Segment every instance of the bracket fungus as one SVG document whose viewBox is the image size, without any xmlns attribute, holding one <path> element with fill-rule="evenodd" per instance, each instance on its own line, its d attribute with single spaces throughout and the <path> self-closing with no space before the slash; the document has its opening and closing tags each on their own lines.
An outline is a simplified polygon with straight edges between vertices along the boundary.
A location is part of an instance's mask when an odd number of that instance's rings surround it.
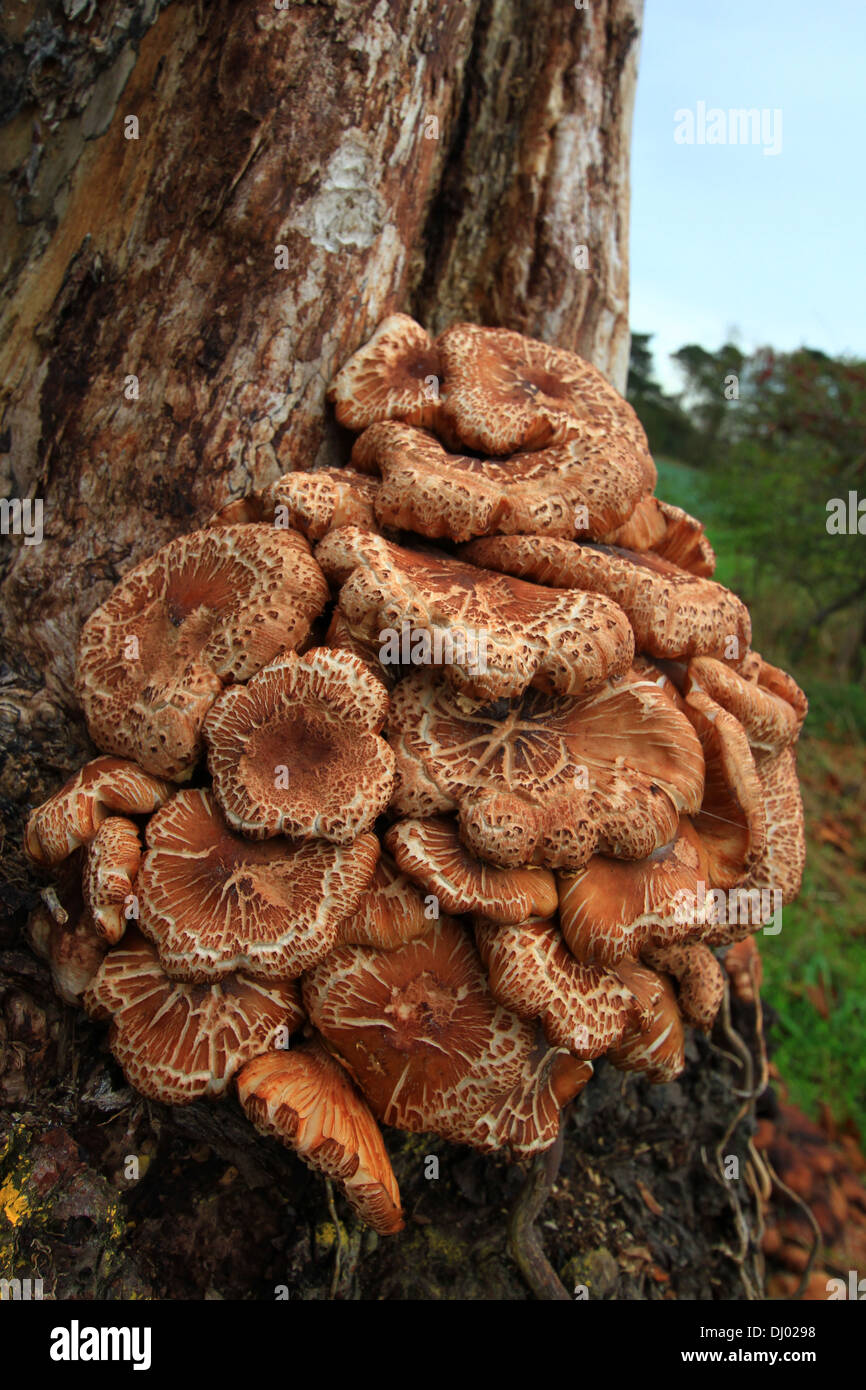
<svg viewBox="0 0 866 1390">
<path fill-rule="evenodd" d="M 739 943 L 798 891 L 805 849 L 795 750 L 807 703 L 797 684 L 753 651 L 746 605 L 711 578 L 716 558 L 699 520 L 654 496 L 656 473 L 638 417 L 593 366 L 571 353 L 501 329 L 454 324 L 435 339 L 406 314 L 391 314 L 339 371 L 329 390 L 339 424 L 360 432 L 346 467 L 298 467 L 217 513 L 205 528 L 173 541 L 129 571 L 82 628 L 75 684 L 99 755 L 29 816 L 24 843 L 35 866 L 64 865 L 68 911 L 51 888 L 31 917 L 31 941 L 47 956 L 62 997 L 110 1023 L 109 1045 L 133 1087 L 169 1105 L 236 1095 L 250 1123 L 337 1183 L 358 1216 L 382 1234 L 400 1231 L 404 1217 L 380 1123 L 523 1159 L 555 1149 L 564 1111 L 590 1081 L 596 1057 L 654 1083 L 670 1082 L 685 1066 L 685 1028 L 711 1029 L 726 981 L 713 949 Z M 718 899 L 742 894 L 750 909 L 733 921 Z"/>
</svg>

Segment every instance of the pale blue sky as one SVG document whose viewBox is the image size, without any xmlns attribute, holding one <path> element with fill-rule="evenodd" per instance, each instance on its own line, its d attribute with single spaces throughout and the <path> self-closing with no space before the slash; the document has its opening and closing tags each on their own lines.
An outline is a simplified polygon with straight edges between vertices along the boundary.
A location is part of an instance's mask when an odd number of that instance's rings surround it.
<svg viewBox="0 0 866 1390">
<path fill-rule="evenodd" d="M 652 332 L 657 373 L 669 387 L 680 382 L 666 355 L 690 340 L 713 350 L 733 333 L 746 350 L 767 343 L 786 350 L 804 343 L 832 353 L 866 353 L 866 0 L 646 0 L 632 145 L 631 260 L 631 324 L 633 331 Z M 765 156 L 760 145 L 676 144 L 674 112 L 697 109 L 699 101 L 709 108 L 781 108 L 781 153 Z"/>
</svg>

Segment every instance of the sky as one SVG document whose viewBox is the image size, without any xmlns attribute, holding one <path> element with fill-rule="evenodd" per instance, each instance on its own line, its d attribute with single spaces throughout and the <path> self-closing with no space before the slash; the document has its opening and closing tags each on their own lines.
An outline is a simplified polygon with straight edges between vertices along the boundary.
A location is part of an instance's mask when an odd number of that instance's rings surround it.
<svg viewBox="0 0 866 1390">
<path fill-rule="evenodd" d="M 631 155 L 631 330 L 652 333 L 657 377 L 671 390 L 682 382 L 668 355 L 690 341 L 712 350 L 731 337 L 746 351 L 765 344 L 787 350 L 806 344 L 831 354 L 866 353 L 866 0 L 646 0 Z M 730 143 L 739 130 L 727 113 L 740 107 L 766 112 L 757 143 Z M 699 103 L 705 112 L 702 132 Z"/>
</svg>

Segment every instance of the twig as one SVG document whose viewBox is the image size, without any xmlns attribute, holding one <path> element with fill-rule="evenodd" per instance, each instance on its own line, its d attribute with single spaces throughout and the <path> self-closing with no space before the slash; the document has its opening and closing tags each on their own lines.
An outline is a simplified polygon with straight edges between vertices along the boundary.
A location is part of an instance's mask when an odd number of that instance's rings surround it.
<svg viewBox="0 0 866 1390">
<path fill-rule="evenodd" d="M 571 1301 L 568 1293 L 547 1258 L 538 1232 L 534 1224 L 549 1194 L 557 1175 L 562 1157 L 565 1124 L 563 1118 L 555 1144 L 548 1150 L 534 1159 L 529 1169 L 526 1180 L 511 1210 L 508 1226 L 509 1247 L 523 1277 L 537 1299 L 550 1301 Z"/>
</svg>

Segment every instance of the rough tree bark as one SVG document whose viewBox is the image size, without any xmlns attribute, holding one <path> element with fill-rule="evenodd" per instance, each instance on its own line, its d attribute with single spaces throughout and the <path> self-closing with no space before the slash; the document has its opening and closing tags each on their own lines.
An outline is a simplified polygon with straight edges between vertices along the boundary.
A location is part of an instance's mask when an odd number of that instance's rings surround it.
<svg viewBox="0 0 866 1390">
<path fill-rule="evenodd" d="M 346 460 L 347 442 L 324 407 L 331 374 L 388 311 L 407 309 L 434 331 L 459 318 L 512 327 L 583 352 L 623 389 L 627 359 L 628 155 L 642 0 L 596 0 L 584 9 L 563 0 L 353 0 L 168 3 L 163 0 L 39 0 L 3 11 L 0 62 L 5 92 L 0 233 L 5 280 L 0 358 L 0 496 L 43 499 L 44 542 L 4 539 L 0 609 L 5 647 L 0 690 L 0 808 L 6 840 L 6 960 L 0 984 L 7 1167 L 23 1204 L 0 1254 L 25 1265 L 37 1242 L 55 1293 L 255 1294 L 284 1283 L 305 1297 L 341 1293 L 525 1297 L 498 1215 L 519 1174 L 427 1140 L 394 1139 L 395 1160 L 414 1219 L 409 1236 L 385 1254 L 324 1223 L 321 1192 L 290 1157 L 250 1142 L 230 1108 L 169 1113 L 131 1096 L 104 1055 L 99 1032 L 54 1001 L 43 970 L 20 943 L 20 922 L 37 889 L 19 854 L 21 811 L 50 792 L 90 751 L 69 691 L 80 623 L 133 563 L 228 500 L 289 470 Z M 630 1103 L 605 1069 L 575 1125 L 597 1111 L 601 1149 L 644 1138 L 655 1183 L 676 1194 L 669 1234 L 693 1297 L 743 1288 L 736 1259 L 707 1251 L 725 1205 L 696 1156 L 739 1101 L 703 1046 L 704 1075 L 665 1090 L 672 1110 L 632 1085 Z M 621 1205 L 608 1171 L 589 1207 L 582 1192 L 596 1139 L 567 1143 L 558 1269 L 571 1257 L 599 1288 L 640 1297 L 666 1289 L 641 1203 Z M 419 1182 L 419 1154 L 449 1154 L 438 1212 Z M 149 1177 L 123 1179 L 121 1154 L 152 1155 Z M 248 1259 L 224 1233 L 248 1231 Z M 332 1250 L 343 1241 L 340 1279 L 333 1281 Z M 68 1245 L 68 1214 L 85 1223 Z"/>
</svg>

